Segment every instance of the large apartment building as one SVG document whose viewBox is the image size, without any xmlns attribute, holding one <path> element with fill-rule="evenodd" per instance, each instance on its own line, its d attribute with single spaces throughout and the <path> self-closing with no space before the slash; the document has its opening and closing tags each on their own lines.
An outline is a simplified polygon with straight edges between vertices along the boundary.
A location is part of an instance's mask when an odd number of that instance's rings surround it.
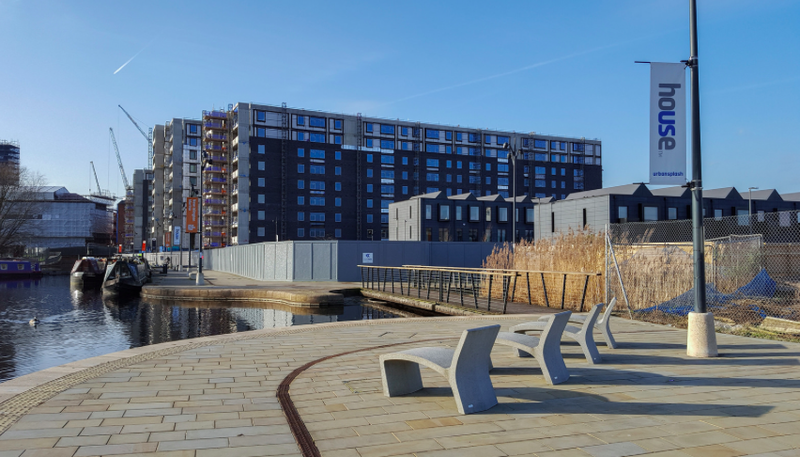
<svg viewBox="0 0 800 457">
<path fill-rule="evenodd" d="M 149 226 L 150 240 L 156 240 L 155 245 L 169 249 L 178 249 L 179 246 L 173 243 L 175 227 L 181 227 L 180 247 L 187 250 L 190 246 L 190 238 L 183 233 L 186 215 L 184 209 L 185 199 L 194 194 L 199 195 L 200 164 L 202 141 L 202 128 L 200 119 L 174 118 L 163 125 L 156 125 L 153 131 L 153 162 L 150 167 L 153 171 L 151 196 L 152 202 L 150 209 L 151 220 Z"/>
<path fill-rule="evenodd" d="M 414 122 L 239 102 L 225 110 L 203 112 L 202 121 L 176 119 L 154 130 L 154 167 L 162 160 L 163 218 L 173 214 L 178 225 L 182 199 L 189 195 L 191 180 L 196 180 L 203 156 L 194 154 L 201 149 L 208 161 L 202 175 L 204 247 L 214 247 L 277 240 L 340 239 L 389 239 L 389 204 L 417 195 L 441 191 L 446 196 L 463 194 L 512 196 L 515 181 L 519 196 L 562 199 L 572 192 L 602 188 L 602 148 L 598 140 Z M 158 214 L 159 172 L 154 176 L 154 214 Z M 520 151 L 515 170 L 504 143 Z M 158 132 L 163 130 L 163 146 L 159 149 Z"/>
</svg>

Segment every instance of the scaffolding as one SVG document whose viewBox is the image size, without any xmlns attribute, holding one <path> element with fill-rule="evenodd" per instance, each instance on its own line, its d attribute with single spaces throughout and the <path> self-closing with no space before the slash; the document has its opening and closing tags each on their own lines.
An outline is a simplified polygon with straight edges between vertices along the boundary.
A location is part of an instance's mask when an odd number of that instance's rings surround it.
<svg viewBox="0 0 800 457">
<path fill-rule="evenodd" d="M 202 223 L 202 242 L 204 248 L 211 248 L 224 247 L 228 245 L 228 215 L 229 205 L 228 184 L 229 176 L 228 171 L 230 163 L 228 141 L 228 113 L 222 110 L 203 110 L 203 155 L 208 161 L 202 170 L 202 202 L 203 206 Z"/>
</svg>

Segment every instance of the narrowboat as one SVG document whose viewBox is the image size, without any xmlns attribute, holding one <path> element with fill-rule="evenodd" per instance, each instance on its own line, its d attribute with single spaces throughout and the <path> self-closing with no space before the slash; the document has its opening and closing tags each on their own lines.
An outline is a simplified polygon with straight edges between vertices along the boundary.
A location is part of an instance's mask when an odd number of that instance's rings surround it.
<svg viewBox="0 0 800 457">
<path fill-rule="evenodd" d="M 149 279 L 149 266 L 145 263 L 133 258 L 119 258 L 109 261 L 103 281 L 103 289 L 106 293 L 124 296 L 131 296 L 139 294 L 143 286 Z"/>
<path fill-rule="evenodd" d="M 105 271 L 96 258 L 92 257 L 83 257 L 75 262 L 70 274 L 70 279 L 71 285 L 85 289 L 97 289 L 102 285 Z"/>
<path fill-rule="evenodd" d="M 42 272 L 39 263 L 23 259 L 0 259 L 0 278 L 5 279 L 32 278 L 38 278 L 42 277 Z"/>
</svg>

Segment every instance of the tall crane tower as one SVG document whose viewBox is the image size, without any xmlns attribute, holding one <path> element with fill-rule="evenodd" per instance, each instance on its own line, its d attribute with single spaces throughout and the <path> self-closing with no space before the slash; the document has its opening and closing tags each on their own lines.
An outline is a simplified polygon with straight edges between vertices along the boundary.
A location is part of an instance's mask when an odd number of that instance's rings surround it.
<svg viewBox="0 0 800 457">
<path fill-rule="evenodd" d="M 126 176 L 124 168 L 118 148 L 114 133 L 112 128 L 109 128 L 110 134 L 116 155 L 117 160 L 124 186 L 127 192 L 133 188 L 129 185 L 129 182 Z"/>
<path fill-rule="evenodd" d="M 127 111 L 120 105 L 117 105 L 124 113 L 146 140 L 148 145 L 148 169 L 152 170 L 154 169 L 153 160 L 154 151 L 153 150 L 153 140 L 152 142 L 153 129 L 148 126 L 148 133 L 145 133 L 143 129 L 139 125 Z"/>
<path fill-rule="evenodd" d="M 102 194 L 102 191 L 100 185 L 99 180 L 97 176 L 95 167 L 93 163 L 93 161 L 90 161 L 95 180 L 96 181 L 97 189 L 98 194 Z"/>
</svg>

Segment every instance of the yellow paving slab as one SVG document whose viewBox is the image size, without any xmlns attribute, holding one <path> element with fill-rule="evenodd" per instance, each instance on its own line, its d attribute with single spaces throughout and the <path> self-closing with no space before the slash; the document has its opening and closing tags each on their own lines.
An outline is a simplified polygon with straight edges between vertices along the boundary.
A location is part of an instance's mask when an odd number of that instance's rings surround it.
<svg viewBox="0 0 800 457">
<path fill-rule="evenodd" d="M 443 456 L 578 455 L 607 456 L 646 452 L 664 455 L 741 455 L 762 452 L 783 453 L 800 448 L 800 400 L 800 345 L 718 334 L 721 358 L 692 359 L 685 356 L 685 331 L 615 318 L 612 325 L 621 346 L 613 351 L 600 344 L 603 364 L 587 365 L 578 346 L 565 341 L 561 346 L 572 378 L 557 386 L 546 385 L 534 359 L 518 359 L 505 346 L 494 349 L 492 378 L 500 403 L 489 411 L 467 416 L 458 415 L 447 382 L 430 370 L 423 369 L 424 390 L 404 397 L 388 398 L 382 395 L 378 357 L 383 353 L 430 345 L 453 346 L 464 329 L 498 322 L 506 328 L 539 316 L 518 315 L 458 318 L 399 319 L 315 325 L 211 337 L 139 348 L 55 369 L 62 377 L 43 372 L 12 384 L 0 406 L 0 455 L 89 455 L 182 456 L 302 455 L 276 396 L 278 385 L 291 373 L 306 364 L 333 355 L 298 373 L 288 392 L 322 455 L 359 457 L 391 455 Z M 436 343 L 418 341 L 436 338 Z"/>
</svg>

